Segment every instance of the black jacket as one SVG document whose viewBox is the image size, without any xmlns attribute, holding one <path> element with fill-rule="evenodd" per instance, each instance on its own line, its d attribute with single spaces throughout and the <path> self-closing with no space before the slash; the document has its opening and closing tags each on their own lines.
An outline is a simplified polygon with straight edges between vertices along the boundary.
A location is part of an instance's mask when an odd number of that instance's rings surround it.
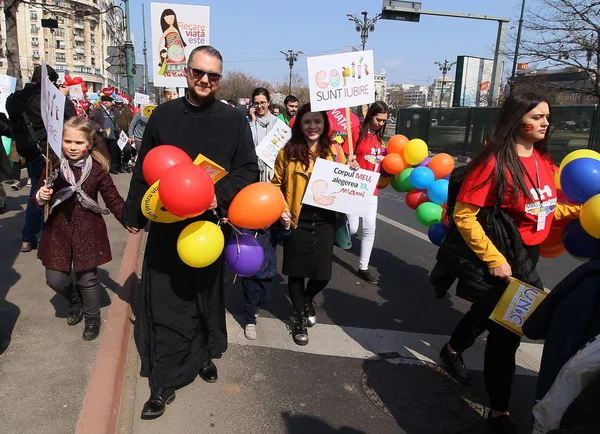
<svg viewBox="0 0 600 434">
<path fill-rule="evenodd" d="M 491 275 L 485 262 L 481 261 L 473 251 L 466 243 L 455 225 L 451 224 L 450 232 L 444 240 L 438 251 L 436 264 L 431 274 L 431 282 L 436 288 L 437 296 L 446 292 L 454 282 L 455 278 L 459 280 L 456 295 L 469 301 L 490 307 L 494 307 L 500 299 L 507 285 L 505 281 Z M 512 218 L 498 205 L 492 208 L 481 208 L 477 217 L 485 232 L 491 241 L 507 260 L 512 270 L 513 277 L 538 288 L 544 288 L 527 250 L 524 245 L 517 227 Z"/>
<path fill-rule="evenodd" d="M 28 162 L 35 160 L 41 155 L 41 151 L 37 145 L 37 141 L 45 143 L 47 139 L 47 133 L 41 115 L 41 84 L 27 83 L 23 89 L 10 95 L 7 99 L 6 105 L 9 113 L 13 137 L 16 143 L 17 152 Z M 22 104 L 35 132 L 36 137 L 32 138 L 22 116 L 18 109 L 12 113 L 9 108 L 20 105 Z M 77 113 L 71 101 L 67 97 L 65 101 L 64 121 L 76 116 Z M 13 100 L 19 98 L 18 104 Z"/>
<path fill-rule="evenodd" d="M 542 399 L 550 388 L 563 365 L 583 347 L 585 343 L 600 333 L 600 260 L 592 260 L 578 267 L 563 279 L 551 292 L 534 311 L 523 326 L 523 332 L 528 338 L 538 340 L 545 339 L 544 347 L 538 379 L 536 394 L 536 399 Z"/>
</svg>

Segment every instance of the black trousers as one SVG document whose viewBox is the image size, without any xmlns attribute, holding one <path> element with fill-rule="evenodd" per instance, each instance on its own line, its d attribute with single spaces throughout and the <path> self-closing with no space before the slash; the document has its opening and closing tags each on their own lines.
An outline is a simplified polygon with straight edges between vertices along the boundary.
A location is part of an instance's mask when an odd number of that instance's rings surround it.
<svg viewBox="0 0 600 434">
<path fill-rule="evenodd" d="M 107 147 L 110 157 L 110 165 L 112 170 L 117 170 L 121 168 L 121 151 L 117 143 L 117 139 L 107 139 L 106 142 Z"/>
<path fill-rule="evenodd" d="M 491 409 L 499 411 L 508 411 L 512 385 L 516 364 L 516 351 L 520 345 L 521 337 L 489 319 L 489 317 L 495 306 L 487 306 L 474 303 L 453 331 L 449 344 L 456 351 L 461 353 L 474 344 L 476 339 L 487 329 L 489 333 L 486 344 L 484 359 L 484 378 L 489 398 Z M 527 248 L 535 268 L 539 259 L 539 246 Z"/>
<path fill-rule="evenodd" d="M 261 279 L 250 277 L 242 277 L 242 284 L 244 295 L 244 314 L 245 324 L 256 324 L 256 309 L 262 305 L 270 301 L 272 282 L 272 278 Z"/>
<path fill-rule="evenodd" d="M 312 301 L 313 298 L 325 288 L 329 280 L 321 280 L 309 279 L 305 286 L 305 278 L 299 277 L 288 277 L 288 288 L 293 307 L 298 315 L 302 315 L 306 300 Z"/>
<path fill-rule="evenodd" d="M 83 306 L 83 313 L 86 318 L 91 318 L 100 316 L 100 297 L 97 272 L 97 268 L 92 269 L 74 273 L 76 278 L 73 280 L 70 272 L 46 269 L 46 279 L 48 286 L 68 300 L 71 307 Z"/>
</svg>

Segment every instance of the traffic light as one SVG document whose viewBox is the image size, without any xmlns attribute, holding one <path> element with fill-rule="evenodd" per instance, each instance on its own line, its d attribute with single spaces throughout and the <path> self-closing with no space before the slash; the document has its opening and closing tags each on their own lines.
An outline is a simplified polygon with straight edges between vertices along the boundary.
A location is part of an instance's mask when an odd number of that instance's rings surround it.
<svg viewBox="0 0 600 434">
<path fill-rule="evenodd" d="M 107 53 L 109 57 L 106 60 L 110 65 L 106 70 L 114 75 L 118 75 L 125 76 L 125 54 L 124 47 L 114 46 L 107 46 Z"/>
</svg>

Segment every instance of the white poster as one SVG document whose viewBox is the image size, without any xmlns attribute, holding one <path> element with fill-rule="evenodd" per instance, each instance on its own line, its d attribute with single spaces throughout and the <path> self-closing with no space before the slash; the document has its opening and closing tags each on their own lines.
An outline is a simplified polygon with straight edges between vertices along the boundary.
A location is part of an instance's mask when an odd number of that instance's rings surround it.
<svg viewBox="0 0 600 434">
<path fill-rule="evenodd" d="M 187 87 L 184 69 L 186 65 L 189 54 L 195 47 L 209 44 L 209 29 L 210 7 L 193 5 L 160 3 L 151 3 L 151 23 L 153 59 L 152 69 L 155 87 Z"/>
<path fill-rule="evenodd" d="M 7 114 L 6 111 L 5 105 L 7 97 L 15 91 L 16 85 L 16 78 L 6 75 L 0 73 L 0 112 Z"/>
<path fill-rule="evenodd" d="M 142 93 L 135 92 L 134 100 L 134 104 L 144 106 L 149 105 L 150 101 L 150 96 Z"/>
<path fill-rule="evenodd" d="M 307 58 L 311 108 L 315 111 L 324 111 L 373 103 L 375 99 L 373 52 L 369 50 Z"/>
<path fill-rule="evenodd" d="M 47 133 L 47 139 L 51 148 L 58 157 L 62 157 L 62 140 L 64 117 L 65 97 L 55 85 L 48 79 L 45 61 L 42 58 L 41 70 L 42 74 L 41 89 L 41 111 L 42 117 Z"/>
<path fill-rule="evenodd" d="M 352 171 L 349 166 L 323 159 L 318 158 L 315 163 L 302 203 L 325 209 L 363 217 L 368 208 L 379 179 L 380 174 L 362 169 Z"/>
<path fill-rule="evenodd" d="M 80 100 L 81 100 L 85 99 L 83 91 L 82 86 L 81 84 L 78 84 L 74 85 L 68 86 L 69 92 L 71 99 Z"/>
<path fill-rule="evenodd" d="M 129 141 L 129 137 L 127 135 L 124 131 L 121 131 L 118 139 L 117 144 L 122 151 Z"/>
<path fill-rule="evenodd" d="M 277 119 L 275 126 L 271 130 L 261 141 L 257 146 L 256 149 L 257 156 L 269 167 L 273 170 L 278 151 L 291 139 L 291 128 L 285 124 L 282 120 Z"/>
</svg>

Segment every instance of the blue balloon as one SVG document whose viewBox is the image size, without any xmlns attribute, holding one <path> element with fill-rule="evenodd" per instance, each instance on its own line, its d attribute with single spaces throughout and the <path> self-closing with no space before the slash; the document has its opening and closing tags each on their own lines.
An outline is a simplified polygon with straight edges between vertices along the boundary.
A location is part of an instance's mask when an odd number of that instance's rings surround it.
<svg viewBox="0 0 600 434">
<path fill-rule="evenodd" d="M 570 162 L 562 168 L 560 179 L 562 189 L 569 199 L 577 203 L 584 203 L 593 196 L 600 193 L 600 161 L 590 158 L 579 158 Z"/>
<path fill-rule="evenodd" d="M 432 202 L 441 205 L 447 202 L 448 196 L 448 191 L 449 181 L 442 179 L 434 181 L 428 189 L 428 196 Z"/>
<path fill-rule="evenodd" d="M 588 259 L 592 257 L 596 249 L 598 242 L 598 240 L 588 234 L 583 228 L 579 220 L 574 220 L 566 226 L 563 232 L 563 244 L 568 253 L 577 258 L 584 258 Z"/>
<path fill-rule="evenodd" d="M 436 223 L 429 228 L 428 232 L 428 236 L 430 240 L 434 245 L 439 246 L 441 245 L 449 230 L 447 226 L 442 223 Z"/>
<path fill-rule="evenodd" d="M 428 189 L 432 185 L 435 180 L 435 176 L 432 170 L 426 167 L 416 167 L 410 174 L 409 178 L 411 183 L 415 188 L 420 189 Z"/>
</svg>

